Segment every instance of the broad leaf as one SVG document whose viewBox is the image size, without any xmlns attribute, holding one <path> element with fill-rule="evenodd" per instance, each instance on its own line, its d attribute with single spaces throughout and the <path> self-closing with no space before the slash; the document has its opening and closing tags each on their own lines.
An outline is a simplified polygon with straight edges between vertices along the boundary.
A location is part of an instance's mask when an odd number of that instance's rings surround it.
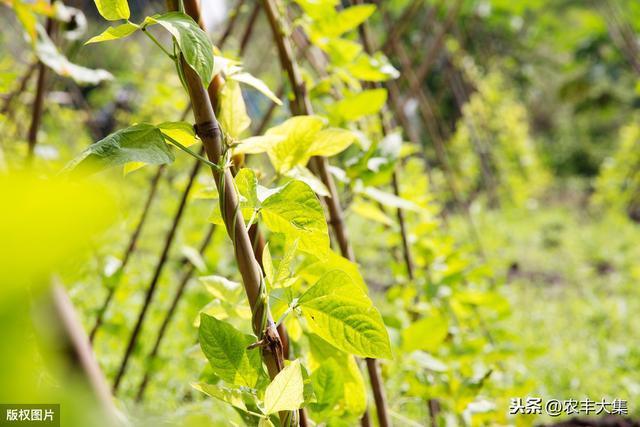
<svg viewBox="0 0 640 427">
<path fill-rule="evenodd" d="M 375 5 L 368 4 L 366 5 L 358 5 L 347 8 L 334 15 L 329 17 L 318 23 L 314 28 L 315 31 L 321 34 L 325 37 L 337 37 L 349 31 L 356 29 L 359 25 L 365 21 L 377 10 Z"/>
<path fill-rule="evenodd" d="M 353 356 L 342 351 L 331 345 L 321 338 L 314 334 L 307 334 L 310 346 L 309 358 L 310 362 L 310 367 L 316 371 L 326 364 L 333 364 L 330 362 L 335 362 L 335 366 L 339 368 L 339 377 L 343 385 L 343 402 L 344 408 L 348 413 L 360 416 L 366 408 L 366 394 L 365 383 L 360 370 Z M 318 403 L 322 402 L 322 390 L 315 390 Z"/>
<path fill-rule="evenodd" d="M 104 32 L 99 35 L 93 37 L 86 42 L 85 45 L 88 44 L 118 39 L 126 37 L 132 34 L 139 29 L 139 26 L 130 22 L 128 22 L 115 27 L 111 27 L 107 28 Z"/>
<path fill-rule="evenodd" d="M 130 15 L 130 11 L 129 6 L 127 0 L 94 0 L 97 8 L 101 16 L 107 20 L 111 21 L 125 19 L 129 19 Z"/>
<path fill-rule="evenodd" d="M 199 75 L 205 87 L 207 87 L 212 79 L 213 67 L 213 47 L 207 35 L 195 22 L 191 17 L 181 12 L 170 12 L 168 13 L 148 18 L 146 22 L 153 22 L 159 24 L 172 34 L 186 61 Z"/>
<path fill-rule="evenodd" d="M 334 359 L 327 359 L 311 375 L 312 383 L 317 402 L 311 406 L 316 411 L 331 409 L 339 403 L 344 396 L 344 385 L 342 369 Z"/>
<path fill-rule="evenodd" d="M 260 92 L 271 100 L 278 105 L 282 105 L 281 101 L 269 88 L 263 81 L 250 74 L 246 72 L 241 72 L 239 73 L 234 73 L 229 76 L 229 80 L 230 79 L 243 83 L 252 87 Z"/>
<path fill-rule="evenodd" d="M 343 257 L 330 249 L 325 257 L 305 266 L 303 269 L 298 271 L 298 274 L 310 283 L 316 283 L 324 274 L 333 270 L 340 270 L 344 273 L 348 274 L 352 281 L 366 293 L 368 292 L 366 284 L 359 271 L 358 265 Z"/>
<path fill-rule="evenodd" d="M 323 156 L 328 157 L 333 156 L 343 151 L 353 143 L 356 139 L 356 135 L 353 133 L 347 130 L 336 128 L 329 128 L 316 133 L 310 146 L 308 152 L 309 155 L 314 156 Z"/>
<path fill-rule="evenodd" d="M 302 251 L 318 255 L 325 253 L 329 247 L 329 241 L 328 230 L 322 207 L 317 197 L 310 187 L 302 182 L 293 180 L 263 201 L 261 211 L 261 216 L 265 226 L 273 232 L 284 234 L 289 244 L 299 238 L 298 248 Z"/>
<path fill-rule="evenodd" d="M 345 121 L 355 121 L 365 116 L 378 113 L 385 104 L 387 97 L 387 93 L 385 89 L 369 89 L 347 97 L 335 103 L 331 109 L 331 113 L 335 118 L 339 118 Z"/>
<path fill-rule="evenodd" d="M 87 84 L 96 85 L 105 80 L 110 80 L 114 77 L 108 71 L 100 69 L 91 69 L 72 63 L 64 56 L 57 49 L 42 27 L 38 25 L 38 39 L 35 53 L 40 60 L 57 74 L 64 77 L 69 77 L 79 84 Z"/>
<path fill-rule="evenodd" d="M 197 143 L 200 141 L 196 135 L 193 125 L 186 122 L 165 122 L 158 125 L 158 127 L 163 134 L 168 136 L 175 140 L 181 144 L 188 147 Z"/>
<path fill-rule="evenodd" d="M 311 331 L 340 349 L 350 353 L 364 357 L 379 358 L 391 358 L 391 353 L 388 335 L 381 316 L 363 289 L 356 285 L 349 275 L 339 270 L 335 270 L 327 273 L 314 285 L 307 290 L 299 299 L 298 305 Z"/>
<path fill-rule="evenodd" d="M 107 168 L 131 162 L 143 162 L 149 164 L 163 164 L 170 163 L 174 160 L 174 156 L 170 148 L 165 142 L 161 132 L 157 127 L 150 124 L 141 123 L 116 132 L 91 145 L 78 156 L 65 166 L 65 171 L 72 171 L 85 175 L 97 172 Z"/>
<path fill-rule="evenodd" d="M 304 382 L 301 364 L 299 360 L 294 360 L 280 372 L 267 387 L 265 391 L 264 404 L 265 414 L 273 414 L 282 411 L 289 411 L 298 409 L 304 401 Z"/>
<path fill-rule="evenodd" d="M 448 333 L 448 324 L 447 319 L 435 312 L 433 314 L 415 322 L 402 331 L 402 347 L 404 351 L 409 352 L 416 350 L 423 350 L 432 352 L 438 349 L 438 348 L 446 338 Z"/>
<path fill-rule="evenodd" d="M 315 136 L 325 124 L 319 116 L 297 116 L 287 120 L 281 124 L 268 130 L 265 136 L 283 136 L 287 138 L 274 145 L 267 151 L 270 159 L 277 172 L 284 173 L 291 169 L 297 165 L 306 165 L 311 156 L 309 149 Z"/>
<path fill-rule="evenodd" d="M 226 82 L 221 93 L 219 121 L 224 132 L 238 140 L 240 136 L 250 126 L 251 120 L 246 110 L 246 107 L 240 86 L 237 82 L 231 80 Z"/>
<path fill-rule="evenodd" d="M 235 146 L 233 149 L 234 154 L 256 154 L 266 152 L 275 145 L 287 139 L 286 135 L 265 135 L 263 136 L 256 136 L 247 138 L 240 141 L 239 145 Z"/>
<path fill-rule="evenodd" d="M 238 388 L 226 387 L 219 384 L 192 383 L 191 386 L 195 389 L 203 393 L 227 403 L 245 412 L 251 410 L 247 407 L 255 408 L 258 404 L 257 398 L 248 388 Z"/>
<path fill-rule="evenodd" d="M 307 168 L 305 166 L 299 165 L 286 172 L 286 176 L 303 182 L 309 186 L 318 196 L 331 196 L 327 188 L 321 180 Z"/>
<path fill-rule="evenodd" d="M 247 350 L 247 346 L 255 342 L 255 337 L 241 333 L 231 325 L 203 313 L 201 317 L 199 332 L 200 345 L 214 373 L 228 383 L 241 386 L 255 387 L 260 375 L 261 361 L 260 352 L 256 350 Z"/>
<path fill-rule="evenodd" d="M 256 176 L 252 169 L 248 168 L 243 168 L 238 173 L 234 179 L 239 196 L 240 206 L 244 219 L 248 223 L 261 206 L 258 196 L 258 185 Z M 209 219 L 209 221 L 220 226 L 224 224 L 221 213 L 219 204 L 216 204 Z"/>
</svg>

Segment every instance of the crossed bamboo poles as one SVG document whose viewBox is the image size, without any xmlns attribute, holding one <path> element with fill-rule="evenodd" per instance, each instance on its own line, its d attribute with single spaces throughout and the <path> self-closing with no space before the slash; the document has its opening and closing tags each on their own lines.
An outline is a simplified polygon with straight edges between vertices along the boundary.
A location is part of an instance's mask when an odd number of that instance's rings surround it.
<svg viewBox="0 0 640 427">
<path fill-rule="evenodd" d="M 331 218 L 331 223 L 342 253 L 348 258 L 354 260 L 353 254 L 343 225 L 341 208 L 338 203 L 331 203 L 337 200 L 335 196 L 327 203 Z M 375 381 L 377 375 L 378 375 L 374 360 L 368 360 L 367 363 L 370 374 L 373 376 L 372 383 L 374 386 L 374 395 L 376 398 L 376 404 L 382 402 L 382 408 L 383 417 L 380 416 L 380 409 L 378 409 L 381 425 L 388 425 L 388 418 L 385 413 L 384 396 L 380 381 Z M 413 269 L 410 251 L 407 241 L 406 231 L 402 211 L 399 209 L 397 213 L 400 225 L 403 244 L 403 251 L 409 279 L 413 277 Z M 335 195 L 335 186 L 332 182 L 331 176 L 327 173 L 326 166 L 326 159 L 313 159 L 311 167 L 320 177 L 328 188 L 333 189 L 333 194 Z M 309 101 L 305 94 L 295 90 L 296 94 L 296 101 L 292 106 L 292 110 L 306 114 L 312 113 Z M 172 303 L 169 313 L 173 313 L 185 284 L 193 271 L 193 268 L 184 275 L 177 296 Z M 395 193 L 398 194 L 398 186 L 397 175 L 395 172 L 391 183 Z M 170 319 L 171 315 L 166 317 L 160 330 L 159 337 L 162 337 L 168 323 L 167 318 Z M 138 398 L 140 398 L 148 379 L 148 372 L 139 390 Z M 286 64 L 288 73 L 291 79 L 291 70 L 295 69 L 296 63 Z M 250 19 L 250 24 L 254 21 L 257 15 L 257 8 L 255 8 Z M 248 31 L 242 39 L 242 46 L 245 47 L 248 40 Z M 269 109 L 262 124 L 266 124 L 270 115 L 273 110 Z M 157 352 L 159 343 L 157 341 L 152 352 L 153 357 Z M 207 242 L 206 237 L 200 250 L 205 249 Z M 378 384 L 379 389 L 377 394 L 375 384 Z M 229 31 L 225 31 L 225 37 L 229 35 Z M 282 49 L 279 45 L 279 51 L 282 55 Z M 261 130 L 266 126 L 260 125 Z M 159 264 L 164 264 L 165 259 Z M 140 224 L 145 222 L 141 219 Z M 269 22 L 274 22 L 271 18 Z M 296 86 L 297 90 L 301 86 Z M 291 60 L 292 55 L 288 56 Z M 233 18 L 232 22 L 236 22 Z"/>
</svg>

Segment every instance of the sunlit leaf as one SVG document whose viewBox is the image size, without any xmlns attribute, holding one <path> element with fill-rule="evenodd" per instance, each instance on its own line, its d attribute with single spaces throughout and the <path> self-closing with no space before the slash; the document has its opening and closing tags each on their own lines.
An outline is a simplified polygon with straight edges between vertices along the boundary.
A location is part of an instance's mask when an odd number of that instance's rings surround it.
<svg viewBox="0 0 640 427">
<path fill-rule="evenodd" d="M 307 290 L 298 300 L 298 305 L 309 326 L 310 330 L 333 345 L 346 352 L 364 357 L 381 358 L 391 358 L 391 353 L 388 335 L 381 316 L 365 292 L 345 273 L 338 270 L 334 270 L 325 274 L 318 282 Z"/>
<path fill-rule="evenodd" d="M 170 12 L 162 15 L 158 15 L 148 18 L 146 22 L 158 23 L 171 33 L 180 49 L 186 61 L 200 77 L 205 87 L 209 85 L 213 75 L 213 47 L 207 35 L 197 24 L 191 17 L 181 12 Z"/>
<path fill-rule="evenodd" d="M 221 93 L 219 120 L 223 130 L 225 132 L 234 138 L 239 139 L 240 135 L 251 125 L 251 119 L 247 113 L 245 103 L 240 86 L 236 81 L 231 80 L 226 82 Z"/>
<path fill-rule="evenodd" d="M 240 73 L 234 73 L 229 76 L 230 79 L 243 83 L 252 87 L 259 91 L 278 105 L 282 105 L 281 101 L 269 88 L 263 81 L 246 72 L 242 72 Z"/>
<path fill-rule="evenodd" d="M 271 414 L 283 411 L 297 410 L 304 401 L 304 381 L 300 362 L 297 358 L 282 370 L 278 374 L 267 387 L 265 391 L 264 405 L 266 414 Z"/>
<path fill-rule="evenodd" d="M 204 354 L 207 358 L 214 373 L 228 383 L 241 386 L 254 387 L 260 377 L 261 361 L 259 351 L 247 350 L 247 346 L 256 341 L 255 337 L 246 335 L 235 329 L 232 325 L 202 313 L 199 331 L 199 342 Z"/>
<path fill-rule="evenodd" d="M 42 27 L 38 26 L 38 40 L 36 44 L 36 54 L 41 61 L 59 75 L 65 77 L 71 78 L 79 84 L 90 84 L 95 85 L 105 80 L 110 80 L 114 77 L 106 70 L 98 69 L 91 69 L 72 63 L 63 55 L 59 52 Z"/>
<path fill-rule="evenodd" d="M 404 351 L 408 352 L 416 350 L 435 351 L 445 339 L 448 333 L 448 320 L 434 311 L 432 314 L 413 323 L 402 331 L 402 347 Z"/>
<path fill-rule="evenodd" d="M 312 253 L 317 255 L 327 251 L 329 247 L 329 241 L 328 230 L 322 207 L 317 197 L 310 187 L 302 182 L 293 180 L 263 201 L 261 211 L 261 217 L 266 227 L 273 232 L 283 233 L 288 241 L 292 243 L 299 238 L 298 248 L 302 251 Z"/>
<path fill-rule="evenodd" d="M 385 104 L 387 97 L 387 93 L 385 89 L 372 89 L 365 90 L 354 95 L 349 96 L 335 103 L 331 108 L 332 115 L 345 121 L 352 121 L 357 120 L 365 116 L 375 114 L 379 112 Z"/>
<path fill-rule="evenodd" d="M 73 160 L 65 166 L 65 171 L 73 171 L 78 174 L 85 175 L 98 172 L 107 168 L 131 162 L 143 162 L 147 164 L 166 164 L 174 161 L 174 156 L 169 147 L 165 142 L 161 132 L 157 127 L 149 124 L 141 123 L 118 131 L 91 145 Z"/>
<path fill-rule="evenodd" d="M 130 22 L 128 22 L 115 27 L 111 27 L 107 28 L 104 32 L 99 35 L 95 36 L 88 40 L 85 44 L 88 44 L 106 41 L 118 39 L 126 37 L 132 34 L 139 29 L 139 26 Z"/>
<path fill-rule="evenodd" d="M 129 6 L 127 0 L 94 0 L 99 13 L 104 18 L 109 21 L 125 19 L 129 19 L 130 15 L 130 11 Z"/>
</svg>

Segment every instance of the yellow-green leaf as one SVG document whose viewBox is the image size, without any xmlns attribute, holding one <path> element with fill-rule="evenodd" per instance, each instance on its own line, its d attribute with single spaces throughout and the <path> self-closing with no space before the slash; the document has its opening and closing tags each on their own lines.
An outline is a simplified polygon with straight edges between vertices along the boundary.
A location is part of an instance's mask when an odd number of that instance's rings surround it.
<svg viewBox="0 0 640 427">
<path fill-rule="evenodd" d="M 402 347 L 404 351 L 409 352 L 416 350 L 435 351 L 446 338 L 448 333 L 448 322 L 443 316 L 436 312 L 434 312 L 428 316 L 415 322 L 402 331 Z"/>
<path fill-rule="evenodd" d="M 247 350 L 247 346 L 255 342 L 255 337 L 244 334 L 236 329 L 232 325 L 202 313 L 199 330 L 199 337 L 200 345 L 214 373 L 228 383 L 240 386 L 255 387 L 260 376 L 261 360 L 259 351 Z"/>
<path fill-rule="evenodd" d="M 346 352 L 363 357 L 380 358 L 391 358 L 391 352 L 388 334 L 381 316 L 363 289 L 354 283 L 350 276 L 338 269 L 327 273 L 314 285 L 307 290 L 298 300 L 298 306 L 307 322 L 310 330 L 334 346 Z"/>
<path fill-rule="evenodd" d="M 300 362 L 297 358 L 287 366 L 280 372 L 276 376 L 273 380 L 267 387 L 265 391 L 264 404 L 265 414 L 273 414 L 282 411 L 290 411 L 299 409 L 304 401 L 304 379 Z"/>
<path fill-rule="evenodd" d="M 357 120 L 365 116 L 378 113 L 384 105 L 387 99 L 387 93 L 385 89 L 372 89 L 363 91 L 354 95 L 349 96 L 335 103 L 331 109 L 332 116 L 337 119 L 341 119 L 345 121 L 352 121 Z"/>
<path fill-rule="evenodd" d="M 95 36 L 88 40 L 85 44 L 88 44 L 106 41 L 118 39 L 126 37 L 132 34 L 139 29 L 139 26 L 130 22 L 128 22 L 115 27 L 108 27 L 104 32 L 99 35 Z"/>
<path fill-rule="evenodd" d="M 237 81 L 229 80 L 225 84 L 221 93 L 220 110 L 219 118 L 223 131 L 238 140 L 241 134 L 250 126 L 251 120 L 247 113 L 245 104 L 240 86 Z"/>
<path fill-rule="evenodd" d="M 129 19 L 130 15 L 130 11 L 129 6 L 127 0 L 94 0 L 97 8 L 101 16 L 107 20 L 112 21 L 114 20 Z"/>
<path fill-rule="evenodd" d="M 329 241 L 328 230 L 322 207 L 316 195 L 307 184 L 295 180 L 290 182 L 273 194 L 268 197 L 262 202 L 261 215 L 265 226 L 273 232 L 284 234 L 290 245 L 299 238 L 298 248 L 305 252 L 320 255 L 328 251 L 329 247 Z"/>
<path fill-rule="evenodd" d="M 282 105 L 281 101 L 269 88 L 263 81 L 257 78 L 249 73 L 245 72 L 238 73 L 234 73 L 229 76 L 230 79 L 243 83 L 250 86 L 254 88 L 270 99 L 278 105 Z"/>
</svg>

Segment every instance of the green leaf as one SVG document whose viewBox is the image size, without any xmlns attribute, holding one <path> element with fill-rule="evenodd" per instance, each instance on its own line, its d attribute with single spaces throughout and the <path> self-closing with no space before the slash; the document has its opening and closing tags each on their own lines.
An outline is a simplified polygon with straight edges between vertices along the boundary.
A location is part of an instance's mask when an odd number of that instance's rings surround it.
<svg viewBox="0 0 640 427">
<path fill-rule="evenodd" d="M 290 411 L 299 409 L 304 401 L 304 382 L 301 364 L 299 360 L 295 360 L 279 372 L 273 380 L 267 387 L 265 391 L 264 403 L 266 415 L 273 414 L 282 411 Z"/>
<path fill-rule="evenodd" d="M 336 128 L 329 128 L 318 132 L 314 137 L 308 151 L 311 156 L 323 156 L 328 157 L 333 156 L 343 151 L 353 143 L 357 138 L 353 132 L 347 130 Z"/>
<path fill-rule="evenodd" d="M 404 351 L 409 352 L 416 350 L 423 350 L 432 352 L 437 350 L 438 348 L 446 338 L 448 334 L 448 324 L 447 319 L 435 312 L 428 317 L 418 320 L 402 331 L 402 347 Z"/>
<path fill-rule="evenodd" d="M 380 82 L 392 79 L 395 79 L 399 77 L 399 72 L 393 66 L 385 56 L 380 53 L 373 56 L 363 53 L 354 61 L 346 65 L 346 69 L 357 79 L 365 81 Z"/>
<path fill-rule="evenodd" d="M 37 26 L 38 22 L 35 14 L 27 5 L 23 3 L 19 0 L 13 0 L 12 5 L 19 21 L 29 36 L 33 45 L 37 40 Z"/>
<path fill-rule="evenodd" d="M 260 208 L 261 204 L 257 194 L 258 186 L 257 179 L 252 169 L 248 168 L 244 168 L 239 171 L 234 180 L 239 195 L 240 202 L 240 206 L 244 218 L 246 222 L 250 221 L 255 212 Z M 220 225 L 224 224 L 221 214 L 219 205 L 217 204 L 208 220 L 215 224 Z"/>
<path fill-rule="evenodd" d="M 318 196 L 331 196 L 327 188 L 321 180 L 307 168 L 301 165 L 296 165 L 292 170 L 287 171 L 285 175 L 293 179 L 301 181 L 308 185 Z"/>
<path fill-rule="evenodd" d="M 131 162 L 143 162 L 149 164 L 166 164 L 174 161 L 174 156 L 170 148 L 165 142 L 161 132 L 157 127 L 150 124 L 141 123 L 116 132 L 91 145 L 78 156 L 65 166 L 64 171 L 73 171 L 82 175 L 86 175 L 98 172 L 107 168 Z"/>
<path fill-rule="evenodd" d="M 395 224 L 393 220 L 375 204 L 361 200 L 355 200 L 349 207 L 350 210 L 364 218 L 381 223 L 385 225 L 393 227 Z"/>
<path fill-rule="evenodd" d="M 234 73 L 229 76 L 229 80 L 230 79 L 246 84 L 252 87 L 260 92 L 271 100 L 278 105 L 282 105 L 282 101 L 275 95 L 263 81 L 257 78 L 249 73 L 245 72 L 241 72 L 239 73 Z"/>
<path fill-rule="evenodd" d="M 363 91 L 357 94 L 349 96 L 335 103 L 331 109 L 332 115 L 345 121 L 355 121 L 365 116 L 378 113 L 382 108 L 386 102 L 387 97 L 387 93 L 385 89 L 372 89 Z"/>
<path fill-rule="evenodd" d="M 391 352 L 388 334 L 380 314 L 362 288 L 355 284 L 349 275 L 339 270 L 334 270 L 323 275 L 318 282 L 307 290 L 298 300 L 298 306 L 307 322 L 310 330 L 331 344 L 346 352 L 364 357 L 379 358 L 391 358 Z"/>
<path fill-rule="evenodd" d="M 256 136 L 247 138 L 240 141 L 238 145 L 233 148 L 233 154 L 257 154 L 265 152 L 269 150 L 275 145 L 287 139 L 286 135 L 266 135 L 262 136 Z"/>
<path fill-rule="evenodd" d="M 326 273 L 333 270 L 340 270 L 350 276 L 351 280 L 366 293 L 368 292 L 366 284 L 359 271 L 358 265 L 330 250 L 325 257 L 305 266 L 303 269 L 298 271 L 298 274 L 305 278 L 310 283 L 316 282 Z"/>
<path fill-rule="evenodd" d="M 43 28 L 38 25 L 38 39 L 35 51 L 37 58 L 50 68 L 57 74 L 63 77 L 69 77 L 79 84 L 85 84 L 96 85 L 102 81 L 114 79 L 108 71 L 101 69 L 91 69 L 72 63 L 63 55 L 59 52 Z"/>
<path fill-rule="evenodd" d="M 294 0 L 303 10 L 307 14 L 314 19 L 323 19 L 328 17 L 335 16 L 336 13 L 335 8 L 338 4 L 340 0 Z"/>
<path fill-rule="evenodd" d="M 94 0 L 99 13 L 105 19 L 111 21 L 125 19 L 129 19 L 130 15 L 130 11 L 129 6 L 127 0 Z"/>
<path fill-rule="evenodd" d="M 289 119 L 277 126 L 270 129 L 266 132 L 266 136 L 285 136 L 286 138 L 280 142 L 272 146 L 267 152 L 274 167 L 279 173 L 284 173 L 291 169 L 297 165 L 306 165 L 311 156 L 309 152 L 309 148 L 313 141 L 313 139 L 323 126 L 324 124 L 323 120 L 317 116 L 297 116 Z"/>
<path fill-rule="evenodd" d="M 222 276 L 213 275 L 201 277 L 199 279 L 205 286 L 208 292 L 212 294 L 217 299 L 231 303 L 235 303 L 243 291 L 242 285 L 240 283 L 229 280 Z"/>
<path fill-rule="evenodd" d="M 391 207 L 413 211 L 418 211 L 419 207 L 411 201 L 404 199 L 393 194 L 382 191 L 374 187 L 365 187 L 363 188 L 357 185 L 355 191 L 362 194 L 386 207 Z"/>
<path fill-rule="evenodd" d="M 345 9 L 323 21 L 317 23 L 314 30 L 326 37 L 336 37 L 355 29 L 369 18 L 376 10 L 376 5 L 366 4 L 368 5 L 356 5 Z"/>
<path fill-rule="evenodd" d="M 367 404 L 365 383 L 360 370 L 353 355 L 348 354 L 331 345 L 321 338 L 314 334 L 307 334 L 309 342 L 310 358 L 310 363 L 315 370 L 333 361 L 340 371 L 339 377 L 343 384 L 343 401 L 344 409 L 349 413 L 357 416 L 361 416 L 365 409 Z M 316 391 L 318 402 L 321 402 L 320 397 L 318 391 Z"/>
<path fill-rule="evenodd" d="M 251 120 L 247 113 L 245 103 L 240 86 L 236 81 L 227 81 L 222 90 L 221 95 L 219 120 L 224 132 L 238 140 L 240 136 L 250 126 Z"/>
<path fill-rule="evenodd" d="M 260 351 L 255 350 L 247 350 L 247 346 L 253 343 L 256 339 L 250 335 L 246 335 L 235 329 L 232 325 L 202 313 L 199 331 L 199 337 L 200 345 L 214 373 L 226 382 L 240 386 L 255 387 L 260 375 L 261 363 Z"/>
<path fill-rule="evenodd" d="M 311 406 L 315 411 L 326 409 L 330 409 L 337 405 L 344 396 L 344 382 L 341 368 L 334 359 L 327 359 L 320 367 L 313 372 L 311 377 L 313 388 L 317 402 Z"/>
<path fill-rule="evenodd" d="M 271 147 L 268 153 L 274 168 L 280 173 L 284 173 L 297 165 L 306 165 L 311 156 L 308 152 L 309 148 L 315 136 L 320 130 L 324 124 L 323 120 L 317 116 L 295 116 L 279 125 L 268 130 L 266 136 L 278 135 L 287 137 L 283 141 Z"/>
<path fill-rule="evenodd" d="M 147 22 L 153 22 L 159 24 L 172 34 L 186 61 L 197 73 L 200 77 L 205 87 L 208 87 L 213 75 L 213 47 L 207 35 L 195 22 L 191 17 L 181 12 L 170 12 L 165 14 L 147 18 Z"/>
<path fill-rule="evenodd" d="M 251 392 L 248 388 L 242 387 L 226 387 L 219 384 L 192 383 L 191 386 L 195 389 L 203 393 L 220 400 L 233 406 L 234 407 L 246 412 L 249 411 L 248 406 L 252 408 L 258 406 L 258 401 L 256 395 Z"/>
<path fill-rule="evenodd" d="M 188 147 L 200 142 L 200 141 L 196 135 L 195 130 L 192 124 L 185 122 L 165 122 L 158 125 L 158 127 L 162 133 L 174 139 L 184 146 Z"/>
<path fill-rule="evenodd" d="M 262 203 L 261 216 L 265 226 L 273 232 L 284 234 L 290 245 L 295 239 L 299 239 L 298 248 L 302 251 L 314 254 L 321 254 L 327 251 L 329 247 L 329 241 L 328 230 L 322 207 L 317 197 L 310 187 L 302 182 L 293 180 L 288 183 L 276 192 L 265 199 Z"/>
<path fill-rule="evenodd" d="M 99 35 L 93 37 L 86 42 L 85 45 L 93 43 L 101 42 L 105 41 L 114 40 L 126 37 L 132 34 L 139 29 L 139 26 L 130 22 L 128 22 L 115 27 L 111 27 L 107 28 L 104 32 Z"/>
<path fill-rule="evenodd" d="M 260 207 L 260 201 L 258 198 L 258 194 L 257 190 L 258 186 L 258 181 L 254 171 L 249 168 L 243 168 L 235 175 L 235 181 L 237 189 L 240 195 L 246 199 L 247 206 L 257 209 Z"/>
</svg>

